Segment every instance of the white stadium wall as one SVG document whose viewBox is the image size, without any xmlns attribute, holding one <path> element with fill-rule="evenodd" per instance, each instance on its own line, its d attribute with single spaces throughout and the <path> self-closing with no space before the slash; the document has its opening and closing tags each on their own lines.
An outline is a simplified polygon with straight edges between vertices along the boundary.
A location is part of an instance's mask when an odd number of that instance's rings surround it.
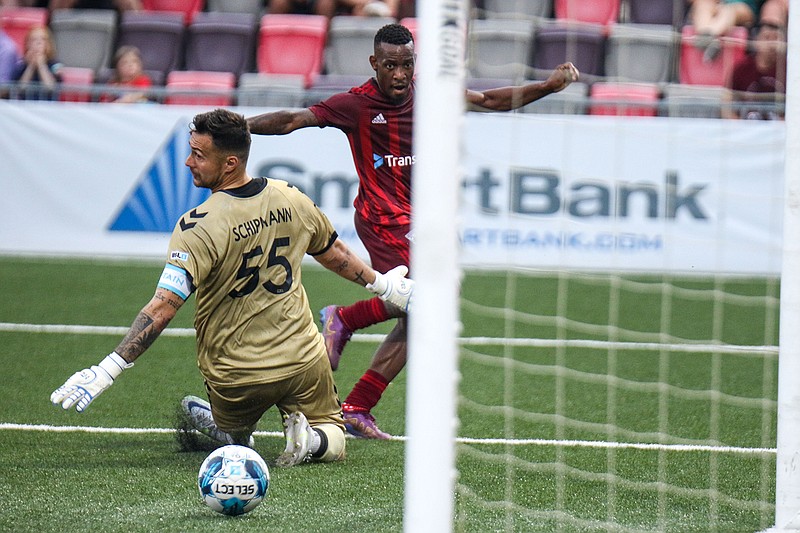
<svg viewBox="0 0 800 533">
<path fill-rule="evenodd" d="M 641 118 L 469 113 L 467 117 L 461 213 L 462 265 L 483 268 L 517 266 L 611 270 L 777 274 L 780 270 L 785 127 L 784 123 L 667 118 Z M 0 102 L 0 255 L 14 254 L 164 258 L 169 234 L 181 213 L 202 202 L 204 192 L 195 190 L 183 162 L 187 154 L 188 125 L 194 115 L 206 108 L 151 105 L 55 104 L 47 102 Z M 358 183 L 345 136 L 335 129 L 311 129 L 274 137 L 254 136 L 248 169 L 251 174 L 284 179 L 302 188 L 330 217 L 343 239 L 364 254 L 353 229 L 352 204 Z M 379 164 L 402 164 L 412 158 L 396 159 L 377 153 Z M 265 109 L 240 108 L 247 117 Z"/>
</svg>

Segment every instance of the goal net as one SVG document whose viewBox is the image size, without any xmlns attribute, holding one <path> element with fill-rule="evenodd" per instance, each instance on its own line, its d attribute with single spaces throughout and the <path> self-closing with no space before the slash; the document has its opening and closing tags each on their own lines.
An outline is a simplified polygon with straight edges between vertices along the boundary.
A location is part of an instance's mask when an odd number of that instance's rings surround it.
<svg viewBox="0 0 800 533">
<path fill-rule="evenodd" d="M 779 322 L 786 261 L 782 231 L 796 231 L 784 215 L 786 145 L 794 135 L 784 122 L 729 121 L 680 117 L 630 117 L 551 114 L 547 99 L 509 114 L 467 113 L 463 122 L 448 118 L 447 109 L 432 111 L 428 126 L 442 139 L 447 130 L 462 143 L 457 158 L 449 162 L 460 204 L 455 215 L 435 201 L 415 205 L 416 227 L 429 225 L 447 238 L 452 227 L 460 241 L 454 276 L 460 280 L 457 319 L 462 327 L 450 337 L 451 308 L 419 290 L 453 280 L 440 272 L 442 243 L 420 242 L 417 230 L 412 256 L 422 308 L 414 307 L 411 320 L 406 459 L 406 530 L 413 531 L 415 508 L 429 513 L 443 500 L 455 531 L 761 531 L 776 525 L 776 500 L 787 490 L 790 509 L 798 497 L 790 479 L 781 486 L 778 417 Z M 453 442 L 453 453 L 430 447 L 434 432 Z M 455 383 L 452 425 L 448 420 L 450 381 Z M 431 429 L 431 405 L 445 407 L 437 412 L 436 430 Z M 452 345 L 456 364 L 429 361 L 448 357 Z M 462 128 L 459 132 L 443 127 L 450 120 Z M 433 175 L 450 180 L 446 166 Z M 425 271 L 422 254 L 434 254 Z M 438 479 L 440 493 L 425 489 Z M 562 95 L 559 106 L 577 102 Z"/>
</svg>

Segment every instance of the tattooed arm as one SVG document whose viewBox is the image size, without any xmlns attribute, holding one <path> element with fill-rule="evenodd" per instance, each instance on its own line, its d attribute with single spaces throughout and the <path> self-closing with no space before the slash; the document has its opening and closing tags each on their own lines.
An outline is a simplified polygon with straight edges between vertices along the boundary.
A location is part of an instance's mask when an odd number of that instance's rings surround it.
<svg viewBox="0 0 800 533">
<path fill-rule="evenodd" d="M 375 282 L 376 272 L 359 257 L 341 240 L 337 239 L 330 248 L 321 254 L 313 256 L 322 266 L 344 278 L 363 286 Z"/>
<path fill-rule="evenodd" d="M 114 351 L 129 363 L 134 362 L 141 354 L 145 352 L 166 327 L 183 304 L 184 300 L 171 291 L 158 287 L 152 299 L 141 310 L 132 324 L 128 332 Z"/>
<path fill-rule="evenodd" d="M 184 300 L 169 290 L 159 287 L 150 302 L 140 311 L 125 337 L 115 350 L 96 365 L 75 373 L 60 387 L 53 392 L 50 397 L 51 402 L 66 409 L 74 406 L 78 412 L 84 411 L 96 397 L 106 390 L 123 371 L 131 366 L 134 360 L 146 350 L 166 327 L 181 306 Z"/>
<path fill-rule="evenodd" d="M 330 248 L 321 254 L 314 256 L 317 261 L 325 267 L 341 276 L 365 287 L 385 301 L 405 312 L 408 310 L 413 293 L 414 282 L 404 277 L 408 270 L 407 265 L 399 265 L 385 273 L 375 271 L 353 252 L 349 248 L 345 243 L 337 239 Z"/>
</svg>

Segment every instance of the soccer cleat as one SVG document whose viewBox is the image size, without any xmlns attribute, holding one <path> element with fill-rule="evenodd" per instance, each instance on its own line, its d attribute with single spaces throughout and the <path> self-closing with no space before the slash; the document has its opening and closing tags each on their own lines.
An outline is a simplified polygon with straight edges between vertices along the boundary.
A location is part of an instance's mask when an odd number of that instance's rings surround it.
<svg viewBox="0 0 800 533">
<path fill-rule="evenodd" d="M 331 367 L 335 371 L 338 367 L 341 356 L 345 345 L 350 339 L 353 332 L 344 324 L 339 315 L 338 311 L 339 307 L 334 305 L 323 308 L 320 312 L 320 319 L 322 327 L 322 333 Z"/>
<path fill-rule="evenodd" d="M 280 467 L 289 467 L 294 466 L 308 460 L 311 454 L 312 430 L 304 414 L 300 412 L 296 412 L 288 415 L 284 415 L 284 430 L 286 441 L 286 448 L 276 461 L 276 465 Z"/>
<path fill-rule="evenodd" d="M 345 426 L 347 432 L 359 438 L 376 439 L 386 440 L 391 438 L 391 435 L 380 430 L 377 426 L 374 417 L 368 412 L 343 411 Z"/>
<path fill-rule="evenodd" d="M 216 425 L 213 419 L 209 402 L 195 396 L 190 395 L 183 398 L 181 402 L 181 407 L 184 415 L 194 429 L 220 445 L 238 444 L 231 435 L 219 429 Z M 254 445 L 254 438 L 250 436 L 246 445 L 252 448 Z"/>
</svg>

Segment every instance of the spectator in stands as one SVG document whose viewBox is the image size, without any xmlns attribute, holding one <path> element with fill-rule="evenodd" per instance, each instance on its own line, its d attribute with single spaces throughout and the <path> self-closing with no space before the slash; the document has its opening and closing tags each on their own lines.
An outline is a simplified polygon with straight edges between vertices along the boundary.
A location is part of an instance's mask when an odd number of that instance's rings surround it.
<svg viewBox="0 0 800 533">
<path fill-rule="evenodd" d="M 338 0 L 338 12 L 342 14 L 349 14 L 355 16 L 369 16 L 397 18 L 400 10 L 400 0 Z"/>
<path fill-rule="evenodd" d="M 721 49 L 720 37 L 724 35 L 734 26 L 753 27 L 757 21 L 759 12 L 764 0 L 691 0 L 689 19 L 695 30 L 697 37 L 695 42 L 697 47 L 704 50 L 704 60 L 713 61 L 717 56 Z"/>
<path fill-rule="evenodd" d="M 57 9 L 115 9 L 121 12 L 128 11 L 137 11 L 142 10 L 141 0 L 49 0 L 47 7 L 51 12 Z"/>
<path fill-rule="evenodd" d="M 31 28 L 26 36 L 23 58 L 19 60 L 12 74 L 12 80 L 17 81 L 20 91 L 18 97 L 25 99 L 48 99 L 52 98 L 56 85 L 61 81 L 59 72 L 62 66 L 56 59 L 56 50 L 52 34 L 46 26 L 36 26 Z"/>
<path fill-rule="evenodd" d="M 268 4 L 267 9 L 269 14 L 309 14 L 322 15 L 330 18 L 336 14 L 337 0 L 268 0 Z"/>
<path fill-rule="evenodd" d="M 126 90 L 111 94 L 104 94 L 101 98 L 101 102 L 129 103 L 148 102 L 146 91 L 153 85 L 151 78 L 143 71 L 143 63 L 140 51 L 137 47 L 126 45 L 118 49 L 114 57 L 114 72 L 107 85 L 118 87 Z M 144 91 L 130 91 L 136 88 Z"/>
<path fill-rule="evenodd" d="M 786 75 L 787 49 L 786 45 L 788 14 L 788 5 L 782 4 L 783 0 L 769 0 L 763 7 L 756 35 L 751 45 L 751 52 L 736 64 L 727 83 L 729 91 L 725 98 L 730 105 L 723 106 L 723 118 L 768 119 L 779 119 L 783 116 L 775 107 L 776 102 L 782 100 L 786 90 Z"/>
<path fill-rule="evenodd" d="M 0 28 L 0 83 L 6 83 L 12 80 L 15 68 L 20 58 L 18 54 L 15 42 Z"/>
</svg>

